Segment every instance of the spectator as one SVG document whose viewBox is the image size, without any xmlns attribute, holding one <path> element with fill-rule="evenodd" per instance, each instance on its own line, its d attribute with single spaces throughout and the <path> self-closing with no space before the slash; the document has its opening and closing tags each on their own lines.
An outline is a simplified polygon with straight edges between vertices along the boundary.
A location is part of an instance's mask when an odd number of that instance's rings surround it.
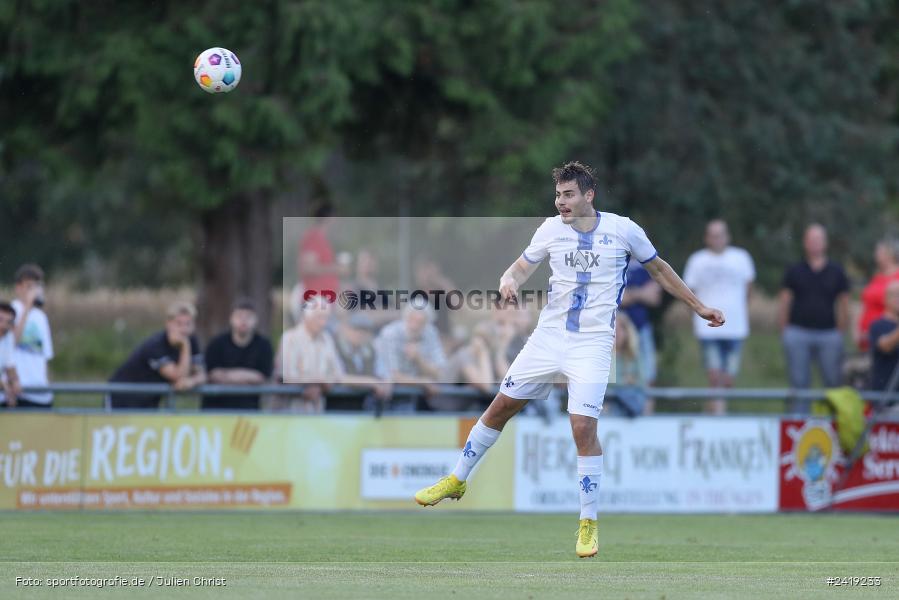
<svg viewBox="0 0 899 600">
<path fill-rule="evenodd" d="M 476 389 L 490 396 L 494 395 L 500 380 L 523 347 L 528 337 L 530 326 L 530 316 L 527 310 L 511 304 L 497 306 L 490 310 L 491 319 L 476 324 L 473 330 L 471 340 L 456 351 L 448 362 L 448 381 L 472 385 Z"/>
<path fill-rule="evenodd" d="M 24 264 L 15 273 L 15 299 L 11 304 L 16 314 L 14 333 L 16 347 L 13 353 L 13 361 L 22 387 L 49 385 L 47 363 L 54 357 L 50 325 L 47 316 L 43 310 L 44 302 L 44 271 L 36 264 Z M 51 409 L 53 397 L 51 393 L 22 393 L 17 402 L 19 407 Z"/>
<path fill-rule="evenodd" d="M 526 341 L 527 337 L 529 321 L 526 310 L 513 305 L 500 305 L 490 310 L 491 319 L 475 324 L 470 340 L 455 351 L 448 359 L 445 378 L 446 382 L 470 387 L 482 394 L 481 398 L 457 395 L 438 399 L 430 398 L 429 403 L 433 406 L 439 404 L 441 410 L 463 411 L 478 408 L 483 409 L 487 402 L 495 393 L 499 382 Z"/>
<path fill-rule="evenodd" d="M 886 288 L 890 282 L 899 280 L 899 242 L 892 240 L 883 240 L 876 244 L 874 256 L 877 271 L 872 278 L 864 288 L 861 295 L 862 309 L 858 325 L 857 334 L 859 348 L 863 351 L 868 349 L 869 337 L 868 333 L 871 323 L 880 318 L 884 313 L 885 307 L 884 303 Z"/>
<path fill-rule="evenodd" d="M 653 280 L 640 262 L 632 258 L 628 266 L 626 287 L 622 296 L 621 307 L 636 329 L 639 358 L 638 363 L 643 371 L 640 377 L 645 386 L 651 386 L 655 383 L 657 372 L 657 362 L 654 332 L 650 314 L 650 310 L 660 306 L 662 298 L 662 287 Z M 645 414 L 652 414 L 654 410 L 654 402 L 647 397 L 645 408 Z"/>
<path fill-rule="evenodd" d="M 303 301 L 307 300 L 318 293 L 333 301 L 340 289 L 339 277 L 347 275 L 349 271 L 349 265 L 343 263 L 338 264 L 329 236 L 329 232 L 334 220 L 331 204 L 323 204 L 314 213 L 315 224 L 305 231 L 299 243 L 298 254 L 298 274 L 303 290 Z"/>
<path fill-rule="evenodd" d="M 806 228 L 803 240 L 805 259 L 786 270 L 779 298 L 779 320 L 791 387 L 795 389 L 807 389 L 811 382 L 811 361 L 816 359 L 823 381 L 828 388 L 840 385 L 843 350 L 843 336 L 848 324 L 848 300 L 849 282 L 841 265 L 829 259 L 827 255 L 827 233 L 822 225 L 812 224 Z M 809 400 L 793 399 L 790 408 L 793 413 L 808 414 L 810 407 Z"/>
<path fill-rule="evenodd" d="M 339 382 L 343 376 L 343 369 L 332 337 L 326 328 L 332 312 L 332 305 L 323 297 L 315 296 L 304 305 L 302 321 L 296 326 L 284 332 L 279 345 L 275 369 L 279 379 L 284 383 L 305 384 L 301 397 L 276 396 L 271 402 L 270 410 L 297 413 L 319 413 L 324 410 L 325 394 L 330 384 Z"/>
<path fill-rule="evenodd" d="M 11 408 L 16 407 L 18 397 L 21 393 L 21 387 L 15 366 L 13 362 L 13 355 L 15 346 L 14 337 L 15 311 L 11 304 L 0 300 L 0 377 L 2 377 L 2 388 L 3 393 L 0 397 L 0 409 L 4 406 Z"/>
<path fill-rule="evenodd" d="M 728 388 L 732 386 L 739 370 L 742 345 L 749 332 L 748 300 L 755 274 L 753 261 L 746 250 L 730 245 L 730 236 L 726 222 L 715 219 L 707 224 L 705 235 L 706 248 L 691 255 L 687 261 L 683 279 L 705 305 L 720 307 L 726 316 L 725 325 L 716 328 L 708 327 L 705 321 L 697 316 L 693 317 L 694 332 L 701 345 L 703 360 L 710 386 L 714 388 Z M 706 401 L 706 412 L 719 415 L 726 413 L 726 402 L 721 398 Z"/>
<path fill-rule="evenodd" d="M 365 314 L 355 313 L 341 325 L 336 342 L 336 346 L 344 374 L 342 382 L 348 385 L 365 389 L 371 392 L 363 399 L 362 406 L 364 410 L 380 409 L 379 403 L 389 399 L 392 387 L 385 380 L 384 366 L 377 353 L 373 343 L 374 322 Z"/>
<path fill-rule="evenodd" d="M 501 306 L 492 311 L 493 318 L 492 327 L 488 327 L 483 336 L 492 352 L 493 371 L 496 383 L 505 375 L 512 363 L 523 348 L 532 330 L 532 315 L 526 307 L 512 304 Z"/>
<path fill-rule="evenodd" d="M 615 378 L 613 382 L 615 386 L 614 393 L 605 403 L 603 413 L 609 415 L 635 417 L 647 412 L 645 387 L 646 383 L 645 376 L 646 370 L 641 364 L 642 356 L 639 351 L 639 335 L 635 326 L 625 312 L 618 312 L 615 324 L 616 331 L 615 338 L 614 368 Z"/>
<path fill-rule="evenodd" d="M 379 265 L 377 257 L 368 249 L 360 249 L 356 255 L 355 266 L 353 279 L 347 283 L 346 288 L 353 291 L 366 290 L 371 290 L 375 291 L 379 289 L 378 275 Z"/>
<path fill-rule="evenodd" d="M 177 390 L 187 390 L 203 384 L 206 380 L 203 358 L 195 332 L 196 308 L 188 302 L 176 302 L 167 309 L 165 329 L 152 335 L 141 344 L 114 373 L 110 379 L 110 383 L 169 383 Z M 108 396 L 108 407 L 115 409 L 142 409 L 159 408 L 160 394 L 119 394 L 113 393 Z"/>
<path fill-rule="evenodd" d="M 461 347 L 449 357 L 447 364 L 446 382 L 469 386 L 478 391 L 486 397 L 494 395 L 500 377 L 495 370 L 494 361 L 494 352 L 491 348 L 491 341 L 488 334 L 490 328 L 484 322 L 475 327 L 469 342 Z M 470 402 L 465 398 L 464 406 L 460 405 L 452 408 L 452 410 L 466 410 Z"/>
<path fill-rule="evenodd" d="M 430 306 L 425 304 L 420 305 L 410 304 L 403 309 L 401 319 L 384 326 L 374 344 L 384 362 L 386 375 L 395 384 L 421 385 L 429 396 L 438 392 L 434 384 L 439 381 L 444 373 L 446 362 L 438 331 L 433 323 L 434 313 Z"/>
<path fill-rule="evenodd" d="M 273 370 L 273 350 L 269 340 L 256 332 L 258 318 L 254 304 L 248 300 L 240 300 L 233 306 L 229 322 L 231 328 L 214 338 L 207 347 L 205 355 L 205 363 L 208 374 L 210 383 L 236 385 L 261 385 L 271 378 Z M 235 396 L 203 396 L 202 410 L 259 410 L 259 394 Z"/>
<path fill-rule="evenodd" d="M 456 289 L 455 283 L 446 276 L 437 262 L 430 258 L 422 256 L 416 259 L 413 269 L 414 273 L 414 283 L 416 290 L 431 291 L 441 291 L 445 293 L 440 296 L 439 307 L 433 311 L 433 322 L 440 334 L 447 337 L 451 334 L 450 311 L 446 306 L 446 293 Z M 437 302 L 435 297 L 432 302 Z"/>
<path fill-rule="evenodd" d="M 378 277 L 379 264 L 377 257 L 369 249 L 360 249 L 356 255 L 354 277 L 344 285 L 344 291 L 356 293 L 361 303 L 361 293 L 377 293 L 380 288 Z M 389 306 L 384 306 L 382 297 L 375 296 L 372 306 L 366 309 L 366 314 L 375 328 L 379 328 L 386 323 L 396 319 L 400 313 Z"/>
<path fill-rule="evenodd" d="M 870 386 L 873 390 L 886 391 L 893 375 L 899 365 L 899 281 L 894 280 L 887 284 L 885 294 L 885 312 L 881 317 L 870 324 L 869 332 L 872 361 Z"/>
</svg>

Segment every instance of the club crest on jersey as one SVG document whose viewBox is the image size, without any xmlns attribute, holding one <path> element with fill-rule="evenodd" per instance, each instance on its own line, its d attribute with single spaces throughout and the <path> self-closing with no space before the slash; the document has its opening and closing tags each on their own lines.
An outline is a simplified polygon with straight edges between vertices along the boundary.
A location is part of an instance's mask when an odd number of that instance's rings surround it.
<svg viewBox="0 0 899 600">
<path fill-rule="evenodd" d="M 585 493 L 589 493 L 597 488 L 598 484 L 590 480 L 589 476 L 584 476 L 580 483 L 581 488 Z"/>
<path fill-rule="evenodd" d="M 599 267 L 600 254 L 587 250 L 578 250 L 576 251 L 570 252 L 565 255 L 565 264 L 570 267 L 579 268 L 583 271 L 586 271 L 593 267 Z"/>
</svg>

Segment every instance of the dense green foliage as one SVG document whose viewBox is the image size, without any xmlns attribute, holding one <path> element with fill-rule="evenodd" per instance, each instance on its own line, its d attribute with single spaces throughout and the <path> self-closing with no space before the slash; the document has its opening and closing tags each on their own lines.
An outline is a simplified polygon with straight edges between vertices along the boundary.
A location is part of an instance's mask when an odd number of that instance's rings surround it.
<svg viewBox="0 0 899 600">
<path fill-rule="evenodd" d="M 636 215 L 678 266 L 700 244 L 705 220 L 720 216 L 731 222 L 735 242 L 752 250 L 761 280 L 770 288 L 779 282 L 785 261 L 798 258 L 800 232 L 809 221 L 820 221 L 831 231 L 834 254 L 868 269 L 874 241 L 888 232 L 887 199 L 895 190 L 896 142 L 895 107 L 885 74 L 894 51 L 882 29 L 889 17 L 884 2 L 861 0 L 834 2 L 763 0 L 733 2 L 652 0 L 641 4 L 644 15 L 638 29 L 647 49 L 616 70 L 616 106 L 603 135 L 602 162 L 616 205 Z"/>
<path fill-rule="evenodd" d="M 835 250 L 866 267 L 871 241 L 886 232 L 895 156 L 896 4 L 882 0 L 806 1 L 579 0 L 562 5 L 536 0 L 290 1 L 178 3 L 173 1 L 100 3 L 44 0 L 0 2 L 0 277 L 7 279 L 19 261 L 36 258 L 57 274 L 67 269 L 85 283 L 162 284 L 198 278 L 193 249 L 205 242 L 200 218 L 236 202 L 304 202 L 312 194 L 329 194 L 343 214 L 541 214 L 549 211 L 548 170 L 559 161 L 578 156 L 598 166 L 604 178 L 603 206 L 634 213 L 677 266 L 698 243 L 703 220 L 720 214 L 731 221 L 736 242 L 755 253 L 764 285 L 774 287 L 786 256 L 796 252 L 795 233 L 811 218 L 832 226 Z M 232 48 L 242 59 L 245 77 L 234 94 L 208 97 L 190 79 L 193 56 L 217 43 Z"/>
</svg>

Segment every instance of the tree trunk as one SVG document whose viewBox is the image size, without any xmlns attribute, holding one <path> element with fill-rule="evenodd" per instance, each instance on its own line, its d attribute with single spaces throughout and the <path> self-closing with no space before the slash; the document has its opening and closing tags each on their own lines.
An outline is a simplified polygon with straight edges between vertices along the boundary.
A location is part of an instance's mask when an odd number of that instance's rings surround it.
<svg viewBox="0 0 899 600">
<path fill-rule="evenodd" d="M 264 193 L 255 192 L 239 196 L 214 209 L 203 213 L 200 224 L 199 254 L 198 333 L 203 341 L 207 342 L 214 335 L 227 328 L 232 305 L 238 298 L 248 298 L 255 303 L 258 314 L 258 330 L 267 336 L 271 330 L 272 308 L 271 303 L 272 277 L 272 240 L 271 203 Z"/>
</svg>

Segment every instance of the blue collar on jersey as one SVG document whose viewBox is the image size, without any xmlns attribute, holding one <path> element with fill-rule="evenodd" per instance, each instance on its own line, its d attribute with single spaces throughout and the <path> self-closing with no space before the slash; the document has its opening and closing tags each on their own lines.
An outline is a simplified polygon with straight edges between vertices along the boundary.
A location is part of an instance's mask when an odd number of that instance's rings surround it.
<svg viewBox="0 0 899 600">
<path fill-rule="evenodd" d="M 588 234 L 592 234 L 597 228 L 601 219 L 601 215 L 600 211 L 596 210 L 595 209 L 595 213 L 597 218 L 595 222 L 593 227 L 588 231 L 584 232 L 578 230 L 571 224 L 568 225 L 578 234 L 581 235 Z"/>
</svg>

